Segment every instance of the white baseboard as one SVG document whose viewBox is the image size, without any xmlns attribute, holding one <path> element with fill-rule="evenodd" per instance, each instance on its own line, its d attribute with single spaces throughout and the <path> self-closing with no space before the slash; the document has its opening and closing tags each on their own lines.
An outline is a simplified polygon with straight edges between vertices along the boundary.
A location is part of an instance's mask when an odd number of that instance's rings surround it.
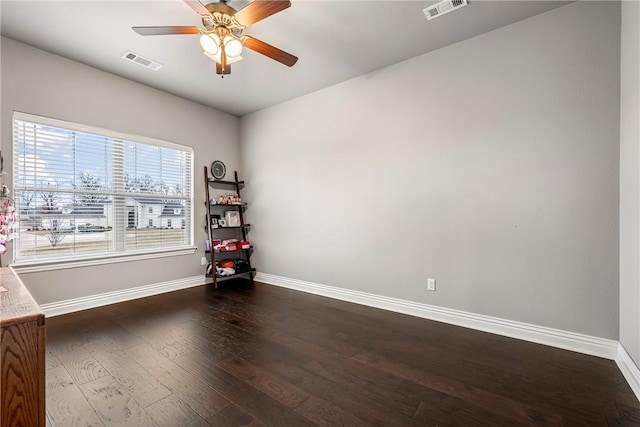
<svg viewBox="0 0 640 427">
<path fill-rule="evenodd" d="M 155 295 L 205 284 L 205 278 L 201 275 L 192 277 L 148 285 L 105 293 L 40 305 L 40 307 L 47 317 L 51 317 L 102 306 L 126 301 Z"/>
<path fill-rule="evenodd" d="M 452 309 L 319 284 L 258 272 L 255 277 L 256 281 L 323 296 L 423 318 L 447 323 L 569 350 L 615 360 L 633 388 L 635 393 L 640 396 L 640 375 L 637 368 L 622 346 L 616 341 L 540 326 Z M 73 299 L 44 304 L 40 306 L 47 317 L 55 316 L 187 288 L 206 284 L 202 275 L 186 278 Z"/>
<path fill-rule="evenodd" d="M 419 317 L 510 337 L 614 360 L 618 358 L 618 341 L 514 321 L 441 307 L 362 292 L 340 288 L 258 272 L 255 277 L 256 281 L 332 298 Z"/>
<path fill-rule="evenodd" d="M 640 369 L 634 362 L 624 347 L 619 342 L 617 354 L 615 361 L 633 391 L 640 402 Z"/>
</svg>

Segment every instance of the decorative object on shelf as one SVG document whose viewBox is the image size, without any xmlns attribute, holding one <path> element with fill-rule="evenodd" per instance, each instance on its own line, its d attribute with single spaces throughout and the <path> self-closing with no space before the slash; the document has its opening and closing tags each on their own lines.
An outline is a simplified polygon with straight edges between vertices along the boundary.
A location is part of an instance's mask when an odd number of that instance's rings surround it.
<svg viewBox="0 0 640 427">
<path fill-rule="evenodd" d="M 225 268 L 217 267 L 217 275 L 220 276 L 224 277 L 225 276 L 231 276 L 237 273 L 236 272 L 233 268 L 228 268 L 230 267 Z"/>
<path fill-rule="evenodd" d="M 214 240 L 213 249 L 216 252 L 224 252 L 241 250 L 246 249 L 251 249 L 250 242 L 246 241 L 239 241 L 236 239 L 229 239 L 221 241 L 219 240 Z"/>
<path fill-rule="evenodd" d="M 227 227 L 227 224 L 225 219 L 220 219 L 218 222 L 219 226 L 222 227 Z"/>
<path fill-rule="evenodd" d="M 250 268 L 249 264 L 245 260 L 241 258 L 238 258 L 234 260 L 234 268 L 236 272 L 245 272 L 250 270 Z"/>
<path fill-rule="evenodd" d="M 236 274 L 236 264 L 234 260 L 229 259 L 225 259 L 217 263 L 217 274 L 221 276 L 227 276 Z"/>
<path fill-rule="evenodd" d="M 219 180 L 221 180 L 226 174 L 226 168 L 225 164 L 221 161 L 220 160 L 216 160 L 212 162 L 211 167 L 211 173 L 214 179 Z"/>
<path fill-rule="evenodd" d="M 225 205 L 239 205 L 241 204 L 241 200 L 238 194 L 230 193 L 226 193 L 228 194 L 220 195 L 214 204 Z"/>
<path fill-rule="evenodd" d="M 227 224 L 227 226 L 232 227 L 237 227 L 241 226 L 240 216 L 238 211 L 226 211 L 225 214 L 225 220 Z"/>
<path fill-rule="evenodd" d="M 235 268 L 235 263 L 233 260 L 229 259 L 224 259 L 220 261 L 219 264 L 222 268 Z"/>
</svg>

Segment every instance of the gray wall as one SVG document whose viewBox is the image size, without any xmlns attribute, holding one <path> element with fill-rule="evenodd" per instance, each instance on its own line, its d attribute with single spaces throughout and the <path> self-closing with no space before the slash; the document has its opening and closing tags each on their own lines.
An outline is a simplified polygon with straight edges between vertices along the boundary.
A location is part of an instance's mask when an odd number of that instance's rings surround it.
<svg viewBox="0 0 640 427">
<path fill-rule="evenodd" d="M 251 236 L 256 245 L 255 263 L 260 272 L 489 315 L 613 339 L 618 339 L 619 213 L 620 3 L 579 2 L 297 99 L 241 118 L 242 167 L 248 180 L 249 218 L 255 225 Z M 426 292 L 426 277 L 437 278 L 437 292 Z"/>
<path fill-rule="evenodd" d="M 622 1 L 621 53 L 621 110 L 620 133 L 620 341 L 637 365 L 640 366 L 640 85 L 638 79 L 640 75 L 640 3 L 635 1 Z"/>
<path fill-rule="evenodd" d="M 240 127 L 238 118 L 81 64 L 2 37 L 1 44 L 1 125 L 0 142 L 11 173 L 12 114 L 14 110 L 155 138 L 194 147 L 195 189 L 195 243 L 199 248 L 196 254 L 176 257 L 20 275 L 37 302 L 41 304 L 201 275 L 204 268 L 200 264 L 205 236 L 203 228 L 204 220 L 204 188 L 202 168 L 214 159 L 224 160 L 229 171 L 239 170 L 238 132 Z M 9 254 L 3 257 L 3 263 L 12 258 Z M 5 179 L 10 185 L 11 174 Z"/>
</svg>

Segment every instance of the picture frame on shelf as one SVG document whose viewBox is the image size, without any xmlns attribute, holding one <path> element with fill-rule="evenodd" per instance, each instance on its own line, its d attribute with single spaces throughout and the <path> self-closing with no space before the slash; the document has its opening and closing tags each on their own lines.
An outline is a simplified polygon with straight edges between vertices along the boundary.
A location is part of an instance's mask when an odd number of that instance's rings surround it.
<svg viewBox="0 0 640 427">
<path fill-rule="evenodd" d="M 211 227 L 214 228 L 214 229 L 220 227 L 219 222 L 221 218 L 221 216 L 219 215 L 211 215 Z"/>
<path fill-rule="evenodd" d="M 240 216 L 238 211 L 226 211 L 225 214 L 225 220 L 228 226 L 233 227 L 239 227 L 241 224 Z"/>
</svg>

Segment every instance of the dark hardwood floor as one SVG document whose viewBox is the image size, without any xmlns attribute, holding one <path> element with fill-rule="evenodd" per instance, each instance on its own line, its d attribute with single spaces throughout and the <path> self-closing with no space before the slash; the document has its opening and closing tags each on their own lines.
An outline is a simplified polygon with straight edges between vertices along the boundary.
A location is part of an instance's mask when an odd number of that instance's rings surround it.
<svg viewBox="0 0 640 427">
<path fill-rule="evenodd" d="M 640 426 L 640 404 L 613 361 L 266 285 L 237 282 L 215 290 L 204 286 L 47 319 L 47 421 L 49 426 L 210 426 L 268 425 L 273 426 L 445 426 L 449 425 L 472 426 L 498 425 Z"/>
</svg>

